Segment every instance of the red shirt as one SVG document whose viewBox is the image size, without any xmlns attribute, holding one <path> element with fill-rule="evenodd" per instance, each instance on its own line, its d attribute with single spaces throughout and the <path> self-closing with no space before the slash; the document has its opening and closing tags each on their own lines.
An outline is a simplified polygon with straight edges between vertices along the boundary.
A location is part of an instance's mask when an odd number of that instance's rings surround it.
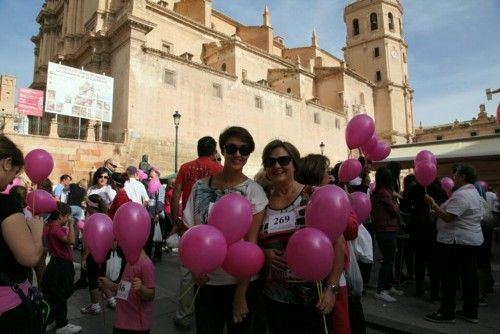
<svg viewBox="0 0 500 334">
<path fill-rule="evenodd" d="M 181 166 L 175 181 L 176 185 L 180 185 L 182 188 L 182 209 L 184 210 L 186 205 L 193 186 L 196 181 L 205 177 L 219 173 L 223 169 L 222 165 L 212 160 L 207 157 L 200 157 L 192 161 L 186 163 Z"/>
<path fill-rule="evenodd" d="M 51 256 L 57 257 L 69 261 L 73 262 L 73 254 L 71 245 L 66 240 L 69 232 L 68 228 L 61 225 L 54 223 L 46 224 L 44 228 L 44 232 L 47 237 L 48 250 Z"/>
<path fill-rule="evenodd" d="M 126 203 L 130 201 L 129 197 L 124 189 L 120 189 L 117 193 L 112 202 L 108 211 L 108 216 L 112 219 L 114 219 L 114 216 L 119 207 Z"/>
</svg>

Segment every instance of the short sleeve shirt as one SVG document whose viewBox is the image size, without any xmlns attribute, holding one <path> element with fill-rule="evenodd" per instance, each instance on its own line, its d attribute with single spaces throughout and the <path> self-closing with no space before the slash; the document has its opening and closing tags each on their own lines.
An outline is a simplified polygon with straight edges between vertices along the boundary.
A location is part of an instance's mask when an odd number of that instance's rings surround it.
<svg viewBox="0 0 500 334">
<path fill-rule="evenodd" d="M 208 184 L 200 180 L 195 183 L 185 209 L 183 217 L 184 224 L 188 227 L 208 223 L 208 216 L 211 205 L 225 195 L 229 193 L 235 192 L 239 193 L 250 201 L 253 215 L 263 211 L 267 205 L 268 201 L 266 195 L 261 186 L 252 180 L 248 179 L 238 185 L 224 190 L 211 188 Z M 220 268 L 209 274 L 209 279 L 208 285 L 223 285 L 236 284 L 236 279 L 228 274 Z"/>
<path fill-rule="evenodd" d="M 116 328 L 135 331 L 143 331 L 151 329 L 154 301 L 147 301 L 142 299 L 137 291 L 133 290 L 130 286 L 127 299 L 117 298 L 117 304 L 115 316 L 114 327 Z M 141 256 L 137 262 L 133 265 L 127 263 L 124 270 L 118 289 L 132 282 L 134 278 L 140 278 L 143 285 L 147 288 L 155 288 L 155 268 L 151 260 L 146 256 Z"/>
<path fill-rule="evenodd" d="M 219 172 L 223 169 L 222 165 L 213 161 L 206 157 L 201 157 L 197 159 L 186 163 L 181 166 L 175 181 L 176 185 L 180 185 L 182 188 L 182 207 L 184 211 L 193 186 L 195 182 L 201 179 L 215 174 Z"/>
<path fill-rule="evenodd" d="M 463 186 L 456 190 L 448 200 L 441 205 L 441 208 L 447 212 L 457 216 L 453 221 L 446 222 L 441 219 L 437 219 L 437 241 L 446 244 L 455 244 L 478 246 L 482 244 L 484 239 L 482 234 L 480 222 L 483 216 L 484 210 L 480 200 L 480 196 L 473 185 L 468 184 Z"/>
<path fill-rule="evenodd" d="M 0 226 L 0 267 L 2 271 L 6 273 L 11 280 L 17 283 L 21 283 L 27 279 L 28 269 L 17 262 L 13 254 L 5 241 Z M 0 224 L 2 224 L 6 218 L 17 213 L 23 214 L 23 209 L 15 199 L 10 195 L 0 194 Z"/>
<path fill-rule="evenodd" d="M 108 185 L 105 186 L 100 188 L 98 188 L 94 186 L 90 187 L 87 192 L 87 197 L 93 194 L 97 194 L 101 196 L 101 197 L 105 202 L 108 207 L 112 204 L 111 203 L 116 195 L 116 191 L 113 189 Z"/>
</svg>

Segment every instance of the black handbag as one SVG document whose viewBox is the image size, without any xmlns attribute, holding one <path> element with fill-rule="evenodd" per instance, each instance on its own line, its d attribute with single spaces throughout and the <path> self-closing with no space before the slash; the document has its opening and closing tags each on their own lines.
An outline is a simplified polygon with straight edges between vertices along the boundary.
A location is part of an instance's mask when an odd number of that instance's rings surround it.
<svg viewBox="0 0 500 334">
<path fill-rule="evenodd" d="M 2 272 L 0 272 L 0 283 L 3 285 L 10 286 L 13 291 L 19 295 L 27 311 L 26 317 L 30 325 L 30 333 L 37 334 L 46 334 L 46 326 L 50 311 L 50 306 L 43 298 L 42 293 L 35 287 L 31 286 L 28 290 L 28 295 L 25 295 L 18 283 L 13 282 Z"/>
</svg>

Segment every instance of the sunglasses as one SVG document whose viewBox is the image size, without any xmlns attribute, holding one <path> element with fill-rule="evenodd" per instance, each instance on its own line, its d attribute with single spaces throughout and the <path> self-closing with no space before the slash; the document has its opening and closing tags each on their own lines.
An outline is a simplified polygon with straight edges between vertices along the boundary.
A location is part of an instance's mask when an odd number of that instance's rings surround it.
<svg viewBox="0 0 500 334">
<path fill-rule="evenodd" d="M 275 158 L 269 157 L 264 159 L 264 160 L 263 164 L 265 168 L 271 168 L 275 166 L 277 161 L 281 167 L 283 167 L 288 166 L 292 160 L 292 157 L 290 156 L 281 156 L 277 158 Z"/>
<path fill-rule="evenodd" d="M 98 177 L 99 179 L 103 178 L 107 180 L 108 178 L 109 180 L 109 176 L 105 175 L 101 175 Z"/>
<path fill-rule="evenodd" d="M 232 155 L 236 153 L 236 151 L 239 151 L 242 156 L 247 156 L 251 154 L 252 152 L 251 148 L 247 145 L 242 145 L 238 147 L 237 145 L 233 144 L 229 144 L 224 146 L 224 149 L 226 153 Z"/>
<path fill-rule="evenodd" d="M 117 165 L 115 164 L 110 164 L 111 167 L 116 168 L 117 168 Z"/>
</svg>

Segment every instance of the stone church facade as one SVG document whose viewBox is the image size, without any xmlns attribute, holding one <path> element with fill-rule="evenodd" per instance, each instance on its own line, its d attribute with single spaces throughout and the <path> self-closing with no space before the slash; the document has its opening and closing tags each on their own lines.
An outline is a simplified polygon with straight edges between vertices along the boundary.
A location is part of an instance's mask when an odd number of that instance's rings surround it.
<svg viewBox="0 0 500 334">
<path fill-rule="evenodd" d="M 195 157 L 197 139 L 206 135 L 216 137 L 226 126 L 239 125 L 247 128 L 256 140 L 256 151 L 249 160 L 247 172 L 252 176 L 260 167 L 260 153 L 267 142 L 275 138 L 285 139 L 295 144 L 303 154 L 320 152 L 320 142 L 325 144 L 324 152 L 333 162 L 345 159 L 349 153 L 344 141 L 345 125 L 357 113 L 365 113 L 374 117 L 379 138 L 393 144 L 410 142 L 413 136 L 412 90 L 408 79 L 407 48 L 403 31 L 403 10 L 398 0 L 358 0 L 345 7 L 344 13 L 347 35 L 343 60 L 322 49 L 313 31 L 310 45 L 288 49 L 283 38 L 274 35 L 269 8 L 265 8 L 261 23 L 254 26 L 243 25 L 213 8 L 211 0 L 152 1 L 148 0 L 46 0 L 37 18 L 40 28 L 39 34 L 31 38 L 35 45 L 35 58 L 32 88 L 45 89 L 49 61 L 108 75 L 114 78 L 113 122 L 106 124 L 46 114 L 42 120 L 30 119 L 30 134 L 85 143 L 98 152 L 96 157 L 79 162 L 76 154 L 66 154 L 75 158 L 74 164 L 60 163 L 71 168 L 65 172 L 85 175 L 90 163 L 96 164 L 112 154 L 122 165 L 136 164 L 146 152 L 153 162 L 165 171 L 173 171 L 174 162 L 175 130 L 172 115 L 176 110 L 182 114 L 179 130 L 179 164 Z M 78 126 L 78 136 L 67 130 Z"/>
</svg>

